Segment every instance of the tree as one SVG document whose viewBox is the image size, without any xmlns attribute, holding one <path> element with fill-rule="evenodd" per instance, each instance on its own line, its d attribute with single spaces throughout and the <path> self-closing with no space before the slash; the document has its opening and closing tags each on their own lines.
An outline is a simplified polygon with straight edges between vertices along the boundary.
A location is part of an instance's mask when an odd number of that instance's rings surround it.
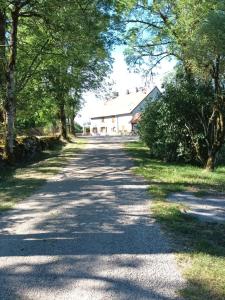
<svg viewBox="0 0 225 300">
<path fill-rule="evenodd" d="M 5 43 L 6 29 L 6 22 L 5 11 L 4 9 L 0 9 L 0 123 L 2 123 L 4 118 L 3 111 L 2 106 L 3 108 L 4 90 L 5 92 L 6 81 L 5 72 L 6 64 L 5 66 L 6 61 L 5 46 L 4 48 Z"/>
<path fill-rule="evenodd" d="M 175 161 L 179 160 L 197 162 L 206 167 L 208 159 L 208 149 L 209 137 L 205 132 L 205 126 L 204 122 L 209 119 L 213 103 L 213 87 L 210 82 L 206 83 L 200 79 L 188 81 L 186 75 L 180 67 L 176 73 L 175 77 L 165 83 L 165 89 L 160 100 L 150 104 L 144 112 L 140 124 L 140 133 L 142 138 L 150 148 L 150 152 L 153 156 L 170 161 Z"/>
<path fill-rule="evenodd" d="M 204 20 L 195 31 L 186 50 L 187 59 L 193 73 L 197 76 L 205 80 L 204 82 L 211 81 L 213 88 L 213 96 L 212 100 L 211 111 L 207 119 L 204 120 L 204 132 L 207 143 L 208 155 L 206 166 L 207 170 L 213 170 L 218 152 L 224 144 L 225 132 L 225 88 L 224 84 L 225 66 L 225 13 L 225 5 L 223 1 L 218 1 L 213 9 L 209 10 Z M 194 50 L 194 56 L 193 53 L 193 48 Z"/>
<path fill-rule="evenodd" d="M 224 120 L 224 63 L 225 59 L 224 52 L 224 26 L 219 25 L 225 23 L 224 16 L 225 7 L 223 1 L 200 1 L 188 0 L 176 1 L 165 0 L 161 1 L 140 1 L 134 4 L 125 17 L 125 21 L 129 24 L 127 37 L 126 37 L 128 48 L 126 52 L 128 64 L 135 65 L 148 64 L 150 71 L 164 59 L 174 56 L 183 66 L 188 80 L 195 79 L 199 79 L 205 81 L 205 87 L 210 82 L 213 87 L 214 95 L 211 99 L 212 103 L 211 108 L 211 113 L 205 121 L 205 130 L 201 132 L 207 135 L 206 139 L 208 144 L 208 150 L 206 168 L 213 171 L 217 154 L 224 142 L 225 131 Z"/>
<path fill-rule="evenodd" d="M 39 70 L 42 75 L 41 80 L 41 90 L 45 79 L 43 70 L 44 62 L 49 65 L 50 56 L 57 57 L 59 61 L 68 61 L 68 52 L 73 52 L 69 48 L 72 44 L 74 48 L 74 53 L 73 64 L 76 59 L 76 54 L 81 50 L 90 56 L 99 57 L 99 61 L 108 60 L 110 48 L 113 40 L 112 19 L 116 15 L 114 9 L 114 1 L 72 1 L 68 0 L 64 1 L 52 0 L 54 1 L 40 0 L 0 0 L 0 28 L 1 50 L 0 54 L 1 88 L 1 93 L 5 117 L 5 156 L 9 161 L 13 161 L 14 155 L 14 141 L 15 135 L 14 126 L 16 109 L 21 98 L 21 94 L 28 94 L 24 90 L 34 76 L 40 77 Z M 78 66 L 82 61 L 81 56 L 79 55 L 75 65 Z M 66 78 L 69 70 L 61 67 Z M 60 74 L 59 69 L 55 70 L 56 74 Z M 67 68 L 72 67 L 67 62 Z M 31 86 L 29 88 L 31 92 Z"/>
<path fill-rule="evenodd" d="M 74 90 L 71 90 L 68 96 L 67 103 L 66 113 L 68 117 L 70 128 L 70 133 L 74 136 L 76 136 L 76 127 L 78 128 L 75 123 L 75 118 L 82 105 L 82 98 L 81 91 L 78 89 Z"/>
<path fill-rule="evenodd" d="M 79 26 L 77 32 L 75 39 L 70 35 L 64 36 L 63 41 L 59 35 L 58 40 L 58 51 L 46 61 L 42 77 L 43 76 L 46 80 L 46 87 L 56 103 L 58 108 L 61 126 L 61 133 L 63 138 L 67 139 L 66 112 L 66 107 L 71 120 L 70 125 L 74 122 L 75 113 L 79 107 L 80 103 L 80 96 L 82 92 L 98 88 L 107 72 L 110 70 L 110 64 L 111 62 L 109 52 L 103 40 L 102 42 L 101 35 L 102 31 L 106 30 L 104 22 L 102 24 L 99 20 L 98 26 L 91 26 L 92 30 L 89 23 L 86 27 L 86 21 L 83 16 L 78 25 L 82 25 L 82 29 L 79 33 Z M 77 38 L 79 34 L 79 43 L 77 46 Z M 76 22 L 72 28 L 76 28 L 77 18 Z M 74 133 L 74 125 L 71 126 Z"/>
<path fill-rule="evenodd" d="M 6 133 L 5 134 L 5 155 L 7 160 L 12 161 L 14 160 L 14 126 L 16 107 L 16 68 L 17 64 L 18 42 L 18 35 L 20 20 L 22 18 L 33 18 L 44 12 L 43 8 L 46 3 L 43 3 L 46 1 L 40 1 L 40 2 L 33 0 L 34 1 L 24 0 L 17 0 L 13 1 L 1 0 L 0 5 L 0 14 L 1 42 L 1 54 L 3 65 L 1 68 L 2 76 L 2 91 L 3 103 L 5 118 Z"/>
</svg>

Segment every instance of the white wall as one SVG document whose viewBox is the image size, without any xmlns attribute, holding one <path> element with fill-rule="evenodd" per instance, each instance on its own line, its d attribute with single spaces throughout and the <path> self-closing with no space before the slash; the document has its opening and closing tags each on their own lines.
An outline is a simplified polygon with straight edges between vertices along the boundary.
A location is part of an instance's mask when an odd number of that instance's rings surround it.
<svg viewBox="0 0 225 300">
<path fill-rule="evenodd" d="M 130 133 L 132 129 L 131 121 L 132 117 L 132 114 L 130 114 L 126 115 L 118 116 L 117 120 L 118 124 L 118 131 L 121 132 L 126 133 Z"/>
<path fill-rule="evenodd" d="M 91 134 L 96 135 L 106 135 L 104 134 L 113 135 L 125 133 L 130 133 L 132 128 L 131 124 L 130 122 L 132 118 L 132 114 L 126 114 L 128 115 L 115 116 L 114 118 L 112 117 L 105 117 L 103 123 L 103 118 L 100 118 L 91 120 Z M 95 131 L 94 133 L 94 128 L 97 128 L 97 134 Z M 105 129 L 103 128 L 107 128 L 107 130 Z"/>
<path fill-rule="evenodd" d="M 98 135 L 110 135 L 123 134 L 130 133 L 132 129 L 131 120 L 133 116 L 137 113 L 142 111 L 147 103 L 150 101 L 154 101 L 158 97 L 160 93 L 158 89 L 154 89 L 149 96 L 144 99 L 133 111 L 132 114 L 129 114 L 117 116 L 113 119 L 113 117 L 105 117 L 103 123 L 103 118 L 100 118 L 91 120 L 91 134 L 95 136 L 96 133 L 93 132 L 93 128 L 97 128 L 97 134 Z M 100 129 L 104 127 L 108 129 L 102 130 Z"/>
</svg>

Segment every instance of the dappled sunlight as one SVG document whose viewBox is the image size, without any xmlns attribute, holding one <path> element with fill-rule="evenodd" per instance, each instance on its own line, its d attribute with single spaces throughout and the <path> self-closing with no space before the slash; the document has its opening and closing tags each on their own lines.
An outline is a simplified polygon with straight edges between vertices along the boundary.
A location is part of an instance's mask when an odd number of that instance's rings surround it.
<svg viewBox="0 0 225 300">
<path fill-rule="evenodd" d="M 74 296 L 82 294 L 85 299 L 89 299 L 94 292 L 95 299 L 101 299 L 101 295 L 105 295 L 105 293 L 115 299 L 137 299 L 135 295 L 138 295 L 138 299 L 152 299 L 173 300 L 174 298 L 168 296 L 164 296 L 163 285 L 160 277 L 156 275 L 155 271 L 151 271 L 151 267 L 145 264 L 145 257 L 139 255 L 136 257 L 129 258 L 125 255 L 115 255 L 109 260 L 107 256 L 97 255 L 89 255 L 80 257 L 68 256 L 55 256 L 50 258 L 42 256 L 38 256 L 39 260 L 38 262 L 35 257 L 31 258 L 29 262 L 24 262 L 23 258 L 19 257 L 14 258 L 10 263 L 4 262 L 4 271 L 9 285 L 13 286 L 12 290 L 15 294 L 28 295 L 32 298 L 36 296 L 33 288 L 37 288 L 40 299 L 51 299 L 52 295 L 46 292 L 53 289 L 60 300 L 62 288 L 64 292 L 65 299 L 72 299 L 70 292 L 72 290 L 77 290 Z M 138 268 L 140 269 L 149 267 L 148 282 L 154 277 L 155 284 L 159 289 L 147 286 L 141 286 L 141 281 L 136 280 L 132 275 L 132 271 Z M 5 299 L 9 299 L 9 292 L 6 285 L 2 287 L 6 297 Z M 176 288 L 178 283 L 175 279 L 171 279 L 171 288 Z M 157 254 L 152 255 L 152 261 L 158 260 Z M 162 267 L 167 259 L 162 256 L 161 261 Z M 36 273 L 45 275 L 37 279 Z M 20 285 L 23 280 L 23 293 Z M 125 276 L 118 276 L 118 274 L 124 274 Z M 0 277 L 3 275 L 0 272 Z M 111 271 L 109 275 L 108 270 Z"/>
<path fill-rule="evenodd" d="M 74 159 L 57 175 L 53 178 L 33 196 L 18 204 L 13 212 L 7 214 L 1 219 L 2 231 L 0 235 L 0 282 L 2 277 L 6 279 L 3 291 L 8 299 L 9 290 L 13 293 L 25 296 L 35 299 L 42 296 L 44 300 L 51 299 L 48 290 L 53 290 L 57 300 L 63 295 L 66 299 L 73 299 L 73 295 L 84 295 L 84 299 L 90 299 L 93 294 L 95 299 L 109 298 L 114 299 L 153 299 L 172 300 L 176 299 L 176 291 L 182 287 L 184 283 L 176 267 L 172 252 L 167 239 L 153 219 L 149 217 L 147 186 L 147 182 L 138 176 L 132 175 L 130 169 L 134 166 L 132 161 L 121 149 L 122 137 L 114 144 L 109 142 L 107 148 L 101 139 L 93 139 L 81 154 Z"/>
<path fill-rule="evenodd" d="M 153 215 L 161 224 L 165 232 L 170 235 L 174 250 L 187 280 L 186 288 L 182 289 L 181 294 L 188 299 L 220 300 L 224 299 L 225 291 L 224 289 L 225 285 L 225 238 L 224 207 L 225 167 L 218 167 L 213 173 L 207 172 L 198 167 L 182 164 L 166 163 L 149 158 L 148 152 L 143 153 L 142 149 L 138 150 L 139 146 L 136 142 L 125 146 L 136 162 L 135 173 L 143 175 L 149 184 L 149 194 L 153 197 L 154 201 L 151 206 L 151 210 Z M 198 208 L 193 211 L 193 205 Z M 200 219 L 199 214 L 205 217 Z"/>
<path fill-rule="evenodd" d="M 135 173 L 142 175 L 151 182 L 155 183 L 156 182 L 163 185 L 167 185 L 168 191 L 170 190 L 169 186 L 171 185 L 171 190 L 173 190 L 173 185 L 175 184 L 180 186 L 180 189 L 185 190 L 193 191 L 193 188 L 196 188 L 196 192 L 200 190 L 207 190 L 207 191 L 215 189 L 221 192 L 225 192 L 225 167 L 218 167 L 215 172 L 207 172 L 199 167 L 185 164 L 181 164 L 167 163 L 150 158 L 147 150 L 143 151 L 141 146 L 140 151 L 139 150 L 140 142 L 136 142 L 126 145 L 127 149 L 132 155 L 139 165 L 135 169 Z M 137 161 L 136 159 L 140 159 Z"/>
<path fill-rule="evenodd" d="M 62 168 L 67 166 L 71 158 L 67 156 L 75 157 L 77 151 L 81 149 L 83 144 L 82 144 L 79 139 L 77 143 L 67 144 L 64 148 L 58 147 L 58 149 L 52 151 L 48 151 L 44 153 L 40 157 L 40 161 L 21 166 L 17 168 L 9 168 L 4 171 L 0 176 L 0 211 L 2 211 L 10 208 L 17 202 L 25 198 L 30 195 L 38 188 L 42 185 L 48 180 L 54 176 L 59 173 Z"/>
</svg>

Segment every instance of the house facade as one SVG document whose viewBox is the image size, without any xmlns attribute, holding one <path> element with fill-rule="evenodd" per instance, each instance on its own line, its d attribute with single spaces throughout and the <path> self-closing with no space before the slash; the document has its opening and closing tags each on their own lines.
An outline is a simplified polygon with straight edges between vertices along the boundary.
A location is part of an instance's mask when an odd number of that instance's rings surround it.
<svg viewBox="0 0 225 300">
<path fill-rule="evenodd" d="M 129 93 L 129 92 L 125 95 L 117 97 L 108 101 L 103 105 L 99 107 L 98 113 L 91 117 L 91 122 L 90 131 L 91 135 L 109 135 L 128 134 L 136 130 L 136 126 L 140 118 L 141 112 L 149 101 L 153 101 L 159 97 L 160 93 L 159 89 L 156 86 L 152 91 L 148 93 L 144 90 L 138 91 L 134 93 Z"/>
</svg>

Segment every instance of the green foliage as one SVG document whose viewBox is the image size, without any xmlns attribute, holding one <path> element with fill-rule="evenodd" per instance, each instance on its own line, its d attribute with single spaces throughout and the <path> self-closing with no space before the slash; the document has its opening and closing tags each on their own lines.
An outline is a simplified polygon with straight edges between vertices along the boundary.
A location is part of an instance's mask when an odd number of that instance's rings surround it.
<svg viewBox="0 0 225 300">
<path fill-rule="evenodd" d="M 192 0 L 174 0 L 148 1 L 142 0 L 132 6 L 127 7 L 124 16 L 125 21 L 129 24 L 126 32 L 127 48 L 126 52 L 128 63 L 132 65 L 138 64 L 140 67 L 143 63 L 148 65 L 152 70 L 159 62 L 165 58 L 173 57 L 185 64 L 188 63 L 190 56 L 195 57 L 196 53 L 193 49 L 201 51 L 197 43 L 204 43 L 200 37 L 200 31 L 202 35 L 205 27 L 209 29 L 209 23 L 212 15 L 219 14 L 222 19 L 224 7 L 221 1 L 206 1 L 202 0 L 198 1 Z M 213 29 L 214 35 L 214 40 L 218 40 L 218 36 Z M 206 57 L 206 46 L 204 49 Z M 217 31 L 219 28 L 213 28 Z"/>
<path fill-rule="evenodd" d="M 141 138 L 148 146 L 150 150 L 150 154 L 154 157 L 160 158 L 168 160 L 172 160 L 176 159 L 176 152 L 177 144 L 176 135 L 176 131 L 173 126 L 168 127 L 169 117 L 167 113 L 167 109 L 162 100 L 150 103 L 143 113 L 139 128 Z M 162 119 L 162 116 L 166 117 Z"/>
<path fill-rule="evenodd" d="M 81 94 L 84 89 L 86 90 L 97 88 L 100 84 L 106 72 L 110 69 L 108 47 L 101 35 L 107 28 L 109 20 L 106 13 L 102 14 L 90 4 L 89 10 L 82 12 L 77 4 L 77 9 L 72 9 L 72 6 L 65 7 L 64 11 L 59 13 L 55 19 L 51 19 L 53 27 L 45 32 L 43 27 L 29 27 L 33 20 L 28 20 L 21 26 L 19 34 L 30 33 L 26 38 L 26 52 L 20 50 L 18 54 L 19 68 L 21 68 L 18 78 L 19 99 L 18 104 L 17 124 L 25 123 L 29 124 L 28 119 L 37 126 L 48 124 L 59 118 L 58 110 L 60 105 L 67 105 L 67 111 L 70 115 L 71 110 L 78 111 L 80 107 Z M 30 71 L 30 67 L 40 49 L 40 55 Z M 92 18 L 87 22 L 86 17 L 93 13 Z M 54 33 L 50 31 L 55 28 L 57 29 Z M 63 24 L 62 29 L 58 24 Z M 21 50 L 25 47 L 21 44 Z M 28 107 L 30 108 L 27 114 Z"/>
<path fill-rule="evenodd" d="M 82 133 L 83 129 L 81 125 L 76 122 L 75 125 L 75 132 L 78 133 Z"/>
<path fill-rule="evenodd" d="M 225 170 L 224 166 L 219 168 L 213 173 L 206 172 L 197 167 L 181 164 L 175 164 L 154 160 L 150 158 L 148 148 L 139 142 L 135 142 L 126 145 L 126 148 L 135 160 L 136 164 L 135 173 L 145 177 L 149 184 L 149 192 L 152 200 L 151 209 L 154 217 L 160 222 L 163 227 L 164 231 L 170 234 L 171 247 L 176 254 L 186 280 L 186 285 L 180 292 L 184 299 L 195 300 L 210 300 L 212 299 L 221 300 L 225 298 L 225 224 L 209 223 L 200 221 L 195 218 L 183 213 L 183 207 L 178 203 L 171 203 L 166 201 L 166 197 L 172 192 L 188 191 L 200 194 L 206 194 L 210 191 L 215 192 L 225 192 Z"/>
<path fill-rule="evenodd" d="M 55 126 L 65 121 L 74 119 L 82 104 L 82 93 L 91 90 L 95 90 L 100 87 L 106 74 L 110 72 L 112 60 L 110 54 L 114 42 L 119 42 L 115 29 L 119 29 L 119 8 L 113 0 L 93 1 L 62 1 L 54 0 L 49 2 L 45 0 L 37 1 L 16 1 L 0 0 L 0 28 L 7 28 L 7 33 L 0 34 L 0 74 L 8 73 L 10 65 L 13 73 L 11 77 L 6 74 L 5 78 L 12 78 L 12 84 L 2 84 L 2 76 L 0 80 L 0 109 L 16 111 L 16 118 L 13 113 L 9 113 L 11 121 L 6 121 L 5 133 L 7 137 L 6 141 L 10 147 L 10 153 L 13 152 L 13 147 L 9 140 L 13 142 L 14 134 L 14 126 L 8 125 L 15 123 L 16 132 L 31 127 Z M 14 86 L 15 81 L 15 86 L 10 93 L 13 99 L 7 100 L 6 94 L 7 86 Z M 16 14 L 19 20 L 18 24 L 12 17 Z M 13 42 L 10 47 L 6 46 L 13 37 Z M 16 30 L 13 35 L 14 25 Z M 10 100 L 10 105 L 6 104 Z M 60 113 L 64 116 L 60 118 Z"/>
<path fill-rule="evenodd" d="M 205 120 L 209 120 L 213 102 L 213 88 L 211 84 L 206 85 L 206 83 L 192 78 L 187 78 L 180 69 L 173 80 L 165 84 L 165 90 L 161 97 L 158 101 L 151 102 L 145 110 L 140 123 L 140 134 L 143 141 L 149 146 L 151 155 L 157 158 L 163 159 L 167 161 L 187 161 L 192 162 L 197 161 L 204 165 L 206 164 L 208 151 L 207 147 L 208 139 L 205 130 Z"/>
<path fill-rule="evenodd" d="M 225 75 L 225 32 L 224 28 L 225 20 L 225 8 L 224 1 L 220 0 L 207 1 L 203 0 L 198 1 L 192 0 L 176 0 L 148 1 L 143 0 L 128 8 L 124 15 L 124 19 L 128 24 L 125 38 L 127 42 L 127 51 L 126 49 L 127 62 L 132 66 L 141 69 L 148 73 L 163 60 L 173 58 L 182 65 L 187 76 L 192 77 L 196 82 L 201 81 L 201 86 L 193 91 L 198 94 L 191 97 L 190 89 L 188 93 L 188 99 L 205 99 L 206 112 L 201 113 L 197 108 L 201 125 L 195 122 L 196 128 L 187 124 L 188 133 L 191 137 L 191 142 L 194 146 L 198 157 L 208 170 L 214 170 L 216 157 L 221 148 L 224 143 L 225 129 L 225 89 L 224 85 Z M 167 131 L 168 139 L 171 140 L 171 133 Z M 209 96 L 210 100 L 206 97 L 209 91 L 209 85 L 211 89 Z M 185 105 L 184 104 L 185 114 L 188 113 Z M 183 135 L 183 127 L 181 126 L 180 130 Z M 210 110 L 208 110 L 208 104 L 210 101 Z M 202 87 L 206 90 L 202 93 Z M 190 130 L 195 131 L 190 134 Z M 206 156 L 203 152 L 207 152 Z"/>
</svg>

